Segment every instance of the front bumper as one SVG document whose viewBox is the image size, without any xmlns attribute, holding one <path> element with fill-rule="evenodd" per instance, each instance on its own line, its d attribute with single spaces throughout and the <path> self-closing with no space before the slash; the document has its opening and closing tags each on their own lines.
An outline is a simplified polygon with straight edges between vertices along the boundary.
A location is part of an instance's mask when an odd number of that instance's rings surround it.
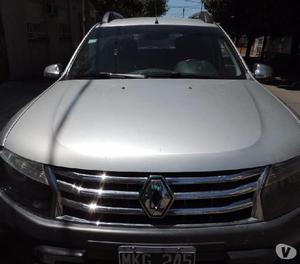
<svg viewBox="0 0 300 264">
<path fill-rule="evenodd" d="M 41 255 L 52 255 L 59 258 L 60 253 L 74 262 L 74 254 L 77 259 L 96 259 L 105 260 L 105 263 L 116 263 L 118 256 L 118 247 L 121 245 L 169 245 L 184 246 L 188 245 L 197 247 L 197 256 L 200 261 L 211 261 L 216 264 L 218 260 L 226 263 L 273 263 L 276 259 L 275 248 L 277 244 L 282 243 L 297 247 L 300 243 L 300 208 L 274 220 L 266 222 L 211 227 L 191 228 L 142 228 L 96 227 L 87 225 L 75 224 L 46 219 L 37 216 L 25 210 L 11 200 L 4 194 L 0 190 L 0 211 L 3 214 L 5 222 L 30 237 L 35 239 L 37 245 L 48 245 L 45 247 L 40 247 L 36 250 Z M 70 256 L 68 252 L 73 252 Z"/>
</svg>

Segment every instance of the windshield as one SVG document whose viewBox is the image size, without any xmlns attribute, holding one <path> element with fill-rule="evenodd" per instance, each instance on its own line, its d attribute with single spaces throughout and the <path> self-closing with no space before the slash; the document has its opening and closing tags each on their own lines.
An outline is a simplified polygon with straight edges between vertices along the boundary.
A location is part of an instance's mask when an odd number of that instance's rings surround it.
<svg viewBox="0 0 300 264">
<path fill-rule="evenodd" d="M 230 43 L 219 29 L 208 27 L 182 26 L 149 25 L 145 26 L 103 27 L 95 28 L 87 38 L 69 71 L 67 79 L 94 78 L 185 78 L 224 79 L 239 79 L 244 78 L 244 72 L 240 62 Z"/>
</svg>

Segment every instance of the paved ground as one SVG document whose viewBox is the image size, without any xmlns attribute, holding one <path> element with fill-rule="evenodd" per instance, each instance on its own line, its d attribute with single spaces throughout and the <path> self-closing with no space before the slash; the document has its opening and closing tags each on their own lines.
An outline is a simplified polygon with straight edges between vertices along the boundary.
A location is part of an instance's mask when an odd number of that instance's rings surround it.
<svg viewBox="0 0 300 264">
<path fill-rule="evenodd" d="M 284 101 L 290 106 L 297 112 L 300 114 L 300 91 L 298 90 L 288 90 L 279 88 L 275 86 L 267 86 L 268 89 L 275 95 L 280 98 Z"/>
<path fill-rule="evenodd" d="M 41 82 L 8 82 L 0 85 L 0 130 L 5 123 L 14 113 L 31 100 L 38 95 L 49 86 L 49 82 L 45 82 L 39 81 Z"/>
<path fill-rule="evenodd" d="M 20 108 L 39 94 L 46 88 L 49 86 L 49 83 L 39 82 L 32 83 L 28 82 L 21 83 L 17 82 L 11 82 L 0 85 L 0 130 L 10 117 Z M 9 264 L 33 264 L 32 256 L 28 256 L 27 253 L 31 251 L 30 243 L 22 238 L 15 235 L 6 229 L 1 231 L 0 227 L 0 263 Z M 283 100 L 300 114 L 300 91 L 292 91 L 278 88 L 274 86 L 267 86 L 270 91 Z"/>
</svg>

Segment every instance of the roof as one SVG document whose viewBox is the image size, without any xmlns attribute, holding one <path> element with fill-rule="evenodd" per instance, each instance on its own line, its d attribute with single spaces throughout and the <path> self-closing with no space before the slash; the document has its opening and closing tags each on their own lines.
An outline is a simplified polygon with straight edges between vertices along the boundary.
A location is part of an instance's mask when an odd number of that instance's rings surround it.
<svg viewBox="0 0 300 264">
<path fill-rule="evenodd" d="M 134 18 L 116 19 L 111 21 L 111 22 L 103 24 L 100 26 L 106 27 L 119 26 L 150 25 L 155 25 L 155 17 L 142 17 L 138 18 Z M 214 24 L 206 23 L 199 19 L 193 19 L 173 18 L 159 17 L 158 20 L 160 25 L 176 25 L 187 26 L 218 27 Z"/>
</svg>

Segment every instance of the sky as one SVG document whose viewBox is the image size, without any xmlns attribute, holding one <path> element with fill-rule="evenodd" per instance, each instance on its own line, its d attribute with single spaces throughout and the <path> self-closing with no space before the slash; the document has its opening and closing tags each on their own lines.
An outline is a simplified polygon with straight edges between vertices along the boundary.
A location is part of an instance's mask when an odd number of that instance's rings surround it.
<svg viewBox="0 0 300 264">
<path fill-rule="evenodd" d="M 169 9 L 166 15 L 166 16 L 171 17 L 183 17 L 183 7 L 185 7 L 185 12 L 184 17 L 188 17 L 193 14 L 201 10 L 201 0 L 169 0 L 168 3 Z"/>
</svg>

